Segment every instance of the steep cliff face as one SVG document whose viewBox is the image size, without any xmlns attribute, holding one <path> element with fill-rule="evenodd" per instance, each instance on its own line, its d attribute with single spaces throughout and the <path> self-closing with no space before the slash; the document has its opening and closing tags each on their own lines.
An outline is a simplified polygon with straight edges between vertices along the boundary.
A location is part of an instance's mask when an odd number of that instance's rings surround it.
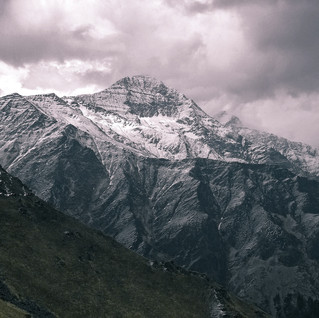
<svg viewBox="0 0 319 318">
<path fill-rule="evenodd" d="M 272 138 L 259 139 L 257 133 L 243 133 L 237 121 L 223 125 L 200 110 L 194 102 L 160 82 L 150 78 L 140 76 L 121 80 L 106 90 L 96 94 L 60 98 L 53 94 L 30 96 L 10 95 L 0 99 L 0 161 L 9 171 L 18 176 L 42 198 L 52 203 L 58 208 L 91 226 L 100 229 L 128 247 L 152 258 L 171 260 L 190 269 L 207 273 L 239 295 L 256 303 L 278 317 L 303 316 L 306 312 L 314 314 L 317 309 L 318 291 L 318 259 L 315 246 L 318 238 L 318 183 L 301 176 L 318 177 L 319 157 L 317 151 L 303 152 L 296 147 L 284 150 L 281 142 L 270 142 Z M 305 161 L 293 159 L 298 150 L 301 157 L 305 153 Z"/>
<path fill-rule="evenodd" d="M 318 300 L 318 279 L 317 281 L 318 261 L 315 251 L 316 241 L 318 234 L 318 201 L 319 187 L 317 182 L 295 176 L 287 170 L 263 165 L 258 166 L 235 163 L 224 163 L 203 159 L 191 160 L 172 164 L 168 161 L 160 161 L 155 159 L 137 160 L 130 159 L 123 168 L 125 179 L 121 178 L 121 195 L 119 199 L 112 197 L 112 203 L 118 202 L 117 207 L 104 207 L 104 211 L 93 225 L 101 228 L 121 242 L 147 256 L 170 259 L 191 269 L 207 273 L 242 297 L 255 302 L 274 314 L 277 312 L 284 316 L 295 306 L 299 298 L 308 304 L 308 299 Z M 309 311 L 315 310 L 315 305 Z"/>
</svg>

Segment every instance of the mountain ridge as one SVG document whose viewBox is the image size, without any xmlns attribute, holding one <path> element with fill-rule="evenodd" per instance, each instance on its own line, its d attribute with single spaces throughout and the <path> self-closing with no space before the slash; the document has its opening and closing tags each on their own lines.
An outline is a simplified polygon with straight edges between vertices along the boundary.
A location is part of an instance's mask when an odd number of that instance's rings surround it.
<svg viewBox="0 0 319 318">
<path fill-rule="evenodd" d="M 15 96 L 0 99 L 0 111 L 10 99 L 11 106 L 4 112 L 0 112 L 0 162 L 43 198 L 59 209 L 104 232 L 142 255 L 161 260 L 171 260 L 189 269 L 204 272 L 246 299 L 254 302 L 274 316 L 288 317 L 297 312 L 296 304 L 302 300 L 309 315 L 315 313 L 318 300 L 316 274 L 318 263 L 315 251 L 319 226 L 318 213 L 318 183 L 303 177 L 316 179 L 318 175 L 318 154 L 308 153 L 307 147 L 293 148 L 286 153 L 287 144 L 279 142 L 276 150 L 273 143 L 258 140 L 258 135 L 253 131 L 251 137 L 242 135 L 231 125 L 226 127 L 203 112 L 192 112 L 194 102 L 179 93 L 166 96 L 164 88 L 162 95 L 142 96 L 138 93 L 126 91 L 119 87 L 126 94 L 118 95 L 109 89 L 96 94 L 58 99 L 53 96 L 36 95 L 20 99 Z M 180 113 L 172 113 L 168 116 L 160 113 L 169 108 L 171 100 Z M 140 82 L 137 91 L 145 88 Z M 298 156 L 304 156 L 304 161 L 299 161 Z M 134 114 L 141 105 L 140 114 Z M 24 107 L 24 111 L 17 111 L 18 107 Z M 296 281 L 301 289 L 296 291 Z M 130 102 L 134 111 L 130 112 Z"/>
<path fill-rule="evenodd" d="M 309 158 L 310 164 L 316 167 L 308 167 L 307 162 L 299 166 L 295 159 L 293 163 L 277 150 L 255 142 L 251 143 L 251 138 L 242 137 L 237 130 L 232 127 L 221 125 L 218 121 L 204 113 L 195 103 L 173 89 L 165 88 L 165 92 L 170 91 L 174 92 L 174 107 L 181 103 L 183 110 L 178 117 L 171 119 L 171 110 L 167 117 L 159 112 L 157 107 L 154 111 L 152 103 L 158 104 L 160 100 L 156 99 L 150 102 L 145 100 L 137 104 L 133 102 L 129 91 L 122 92 L 120 99 L 112 97 L 115 93 L 112 87 L 120 87 L 121 91 L 124 87 L 115 83 L 110 88 L 94 94 L 60 98 L 58 104 L 54 99 L 50 99 L 50 94 L 25 97 L 47 115 L 53 110 L 47 108 L 58 108 L 62 114 L 51 114 L 52 118 L 57 118 L 62 122 L 66 120 L 70 124 L 91 134 L 95 134 L 100 138 L 108 138 L 104 136 L 101 137 L 101 133 L 110 136 L 113 142 L 121 142 L 121 146 L 140 155 L 178 160 L 190 157 L 201 157 L 213 159 L 244 162 L 276 164 L 277 158 L 282 165 L 282 159 L 286 160 L 286 166 L 298 173 L 316 177 L 319 173 L 319 161 L 318 156 Z M 129 78 L 124 78 L 116 83 L 128 83 L 132 86 L 137 81 L 141 87 L 137 90 L 140 94 L 142 87 L 147 86 L 144 80 L 149 78 L 141 76 Z M 151 78 L 149 86 L 162 87 L 164 84 Z M 141 108 L 142 114 L 134 114 L 136 108 Z M 170 100 L 166 106 L 164 99 L 166 109 L 170 109 L 172 105 Z M 89 126 L 94 127 L 95 132 L 87 131 Z M 129 105 L 133 106 L 133 114 Z"/>
<path fill-rule="evenodd" d="M 200 157 L 220 160 L 256 163 L 283 164 L 283 160 L 286 161 L 286 167 L 301 175 L 318 178 L 319 174 L 319 152 L 307 145 L 289 141 L 281 137 L 243 127 L 238 118 L 233 117 L 236 123 L 225 122 L 224 126 L 201 110 L 195 103 L 176 91 L 165 86 L 162 82 L 147 76 L 134 76 L 131 78 L 127 77 L 118 81 L 109 88 L 91 95 L 87 94 L 74 97 L 59 97 L 53 93 L 23 97 L 16 94 L 9 95 L 3 98 L 24 98 L 45 115 L 64 124 L 70 124 L 101 139 L 105 139 L 110 136 L 113 143 L 120 142 L 118 145 L 143 156 L 166 158 L 172 160 L 178 160 L 190 157 Z M 145 86 L 149 96 L 153 95 L 154 99 L 140 101 L 140 94 L 145 91 Z M 115 94 L 114 90 L 121 90 L 121 99 L 111 97 Z M 137 88 L 138 96 L 130 97 L 132 88 Z M 173 101 L 166 96 L 168 92 L 173 92 Z M 176 111 L 178 107 L 182 109 L 181 113 L 176 118 Z M 161 104 L 168 113 L 161 113 Z M 162 92 L 159 99 L 157 90 Z M 142 113 L 135 113 L 137 108 Z M 216 117 L 221 119 L 221 113 Z M 224 147 L 219 147 L 221 142 Z M 133 101 L 137 99 L 139 103 Z"/>
</svg>

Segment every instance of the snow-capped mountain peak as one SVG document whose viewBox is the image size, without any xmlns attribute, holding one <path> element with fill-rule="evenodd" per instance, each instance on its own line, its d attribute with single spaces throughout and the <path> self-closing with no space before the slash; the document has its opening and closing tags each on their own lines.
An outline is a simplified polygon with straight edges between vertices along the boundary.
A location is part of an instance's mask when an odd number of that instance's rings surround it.
<svg viewBox="0 0 319 318">
<path fill-rule="evenodd" d="M 237 117 L 224 112 L 217 114 L 216 119 L 208 115 L 197 106 L 195 102 L 176 90 L 168 87 L 162 82 L 151 77 L 138 75 L 140 76 L 125 77 L 103 91 L 93 94 L 65 97 L 60 98 L 54 93 L 24 97 L 14 94 L 1 98 L 0 105 L 3 109 L 7 105 L 18 105 L 29 111 L 33 109 L 36 113 L 33 120 L 40 114 L 49 120 L 50 126 L 55 121 L 58 128 L 51 128 L 56 132 L 63 130 L 65 126 L 71 125 L 92 138 L 87 146 L 94 144 L 94 151 L 103 152 L 103 145 L 106 141 L 118 148 L 147 157 L 175 160 L 194 158 L 206 158 L 225 161 L 233 161 L 251 163 L 279 164 L 300 174 L 317 177 L 319 173 L 319 155 L 308 146 L 296 144 L 272 135 L 251 130 L 245 128 Z M 26 117 L 22 113 L 21 120 Z"/>
<path fill-rule="evenodd" d="M 112 85 L 111 88 L 124 88 L 128 90 L 132 90 L 139 91 L 150 94 L 157 93 L 161 93 L 165 95 L 165 94 L 168 90 L 172 90 L 167 87 L 163 82 L 157 79 L 150 76 L 142 75 L 134 75 L 136 76 L 129 77 L 125 77 L 119 80 Z"/>
<path fill-rule="evenodd" d="M 160 115 L 164 116 L 184 118 L 185 117 L 191 117 L 195 115 L 207 116 L 195 103 L 176 90 L 168 87 L 162 82 L 148 76 L 140 76 L 126 77 L 118 81 L 108 88 L 98 93 L 91 95 L 82 95 L 75 98 L 75 102 L 95 108 L 100 108 L 110 112 L 114 112 L 120 114 L 132 114 L 141 117 L 151 117 Z"/>
</svg>

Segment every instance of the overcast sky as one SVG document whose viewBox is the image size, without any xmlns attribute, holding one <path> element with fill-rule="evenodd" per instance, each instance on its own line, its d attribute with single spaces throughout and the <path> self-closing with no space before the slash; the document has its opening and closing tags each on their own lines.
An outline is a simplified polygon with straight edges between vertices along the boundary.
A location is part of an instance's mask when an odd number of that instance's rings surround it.
<svg viewBox="0 0 319 318">
<path fill-rule="evenodd" d="M 16 92 L 26 95 L 43 92 L 56 92 L 59 96 L 100 91 L 124 76 L 143 74 L 153 76 L 184 93 L 211 115 L 222 110 L 227 110 L 239 116 L 248 125 L 275 133 L 297 141 L 303 141 L 319 147 L 319 0 L 265 0 L 261 1 L 243 0 L 84 0 L 0 0 L 0 95 Z"/>
</svg>

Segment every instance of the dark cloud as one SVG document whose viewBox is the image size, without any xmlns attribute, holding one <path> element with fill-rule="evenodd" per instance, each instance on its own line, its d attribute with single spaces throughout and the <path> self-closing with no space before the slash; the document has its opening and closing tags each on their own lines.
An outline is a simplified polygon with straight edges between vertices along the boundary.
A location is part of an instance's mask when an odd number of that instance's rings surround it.
<svg viewBox="0 0 319 318">
<path fill-rule="evenodd" d="M 240 0 L 242 1 L 234 0 L 210 0 L 202 1 L 194 0 L 196 1 L 188 0 L 162 0 L 167 4 L 172 7 L 184 10 L 187 14 L 200 14 L 207 13 L 214 10 L 221 9 L 231 9 L 236 8 L 236 9 L 250 5 L 251 6 L 258 5 L 256 6 L 264 5 L 275 4 L 280 0 L 266 0 L 262 2 L 264 3 L 259 2 L 259 3 L 254 0 Z"/>
<path fill-rule="evenodd" d="M 42 60 L 57 60 L 62 62 L 67 59 L 77 58 L 81 59 L 104 58 L 107 56 L 116 56 L 121 50 L 121 43 L 120 39 L 116 39 L 112 36 L 99 40 L 95 39 L 84 33 L 88 27 L 84 26 L 72 31 L 56 30 L 52 28 L 39 30 L 33 33 L 26 32 L 22 30 L 13 30 L 10 32 L 1 27 L 0 34 L 1 39 L 0 44 L 0 59 L 7 63 L 16 66 L 21 66 L 27 63 L 35 63 Z"/>
<path fill-rule="evenodd" d="M 104 88 L 108 87 L 112 81 L 115 82 L 114 77 L 109 71 L 89 70 L 79 75 L 80 82 L 83 84 L 88 84 L 86 83 L 94 84 L 98 85 Z"/>
<path fill-rule="evenodd" d="M 208 1 L 204 3 L 203 2 L 195 1 L 188 4 L 185 6 L 186 10 L 190 13 L 201 13 L 205 12 L 210 11 L 216 8 L 216 7 L 213 1 Z"/>
<path fill-rule="evenodd" d="M 58 5 L 50 7 L 46 13 L 43 3 L 37 17 L 36 3 L 31 1 L 29 2 L 4 0 L 0 0 L 0 60 L 5 62 L 14 66 L 22 66 L 28 63 L 34 63 L 45 60 L 56 60 L 62 62 L 65 60 L 74 58 L 85 59 L 103 58 L 116 55 L 122 48 L 121 39 L 116 35 L 107 35 L 100 38 L 93 37 L 90 32 L 94 27 L 93 23 L 71 26 L 66 22 L 67 18 L 64 11 Z M 40 15 L 47 13 L 47 17 L 45 18 Z M 24 11 L 29 3 L 28 11 Z M 19 4 L 22 4 L 20 9 Z"/>
<path fill-rule="evenodd" d="M 189 14 L 192 14 L 201 13 L 209 11 L 216 9 L 216 5 L 215 5 L 214 1 L 208 1 L 202 2 L 198 1 L 178 0 L 180 1 L 172 0 L 164 0 L 162 1 L 171 7 L 172 7 L 180 9 Z"/>
<path fill-rule="evenodd" d="M 257 2 L 252 0 L 237 1 L 233 0 L 184 1 L 164 0 L 168 5 L 187 14 L 211 14 L 217 10 L 227 10 L 238 16 L 241 22 L 241 30 L 246 43 L 245 52 L 238 54 L 237 61 L 232 69 L 227 69 L 222 77 L 226 77 L 226 81 L 219 81 L 220 89 L 240 97 L 241 101 L 252 101 L 275 95 L 276 91 L 285 89 L 289 94 L 296 95 L 306 92 L 316 92 L 319 85 L 319 43 L 318 39 L 319 29 L 319 8 L 318 1 L 314 0 L 299 1 L 295 0 L 270 0 Z M 209 80 L 215 85 L 214 73 Z"/>
<path fill-rule="evenodd" d="M 10 0 L 0 0 L 0 18 L 4 15 L 5 15 L 8 9 L 9 3 L 10 5 Z"/>
<path fill-rule="evenodd" d="M 319 57 L 319 43 L 318 39 L 319 27 L 319 7 L 317 2 L 311 1 L 278 1 L 275 6 L 246 7 L 244 10 L 240 11 L 245 29 L 245 34 L 255 50 L 255 55 L 265 55 L 265 60 L 273 66 L 264 75 L 270 77 L 272 89 L 283 88 L 296 93 L 308 91 L 316 91 L 319 84 L 319 63 L 317 62 Z M 262 74 L 254 74 L 258 82 L 263 81 Z"/>
<path fill-rule="evenodd" d="M 0 0 L 0 12 L 4 13 L 0 19 L 0 59 L 5 62 L 14 66 L 22 66 L 26 64 L 55 60 L 61 62 L 70 59 L 91 60 L 109 57 L 114 59 L 111 66 L 112 79 L 130 73 L 153 73 L 165 80 L 174 80 L 184 82 L 184 87 L 211 87 L 211 99 L 215 96 L 217 90 L 236 96 L 242 101 L 258 100 L 274 95 L 278 89 L 284 89 L 291 94 L 316 91 L 319 83 L 319 42 L 317 38 L 319 31 L 319 7 L 316 0 L 269 0 L 261 2 L 250 0 L 237 1 L 233 0 L 209 0 L 205 1 L 173 0 L 163 0 L 163 2 L 179 11 L 194 14 L 208 15 L 217 10 L 226 10 L 240 17 L 241 24 L 238 31 L 242 33 L 246 47 L 229 57 L 229 67 L 222 70 L 218 67 L 219 60 L 214 61 L 216 53 L 208 50 L 210 39 L 202 35 L 197 30 L 183 37 L 176 37 L 175 42 L 171 43 L 158 35 L 163 22 L 173 23 L 173 21 L 162 21 L 158 18 L 153 19 L 155 13 L 143 13 L 142 5 L 131 11 L 119 5 L 119 12 L 107 15 L 118 30 L 112 35 L 107 35 L 97 38 L 93 36 L 91 31 L 95 28 L 93 21 L 72 27 L 66 27 L 58 5 L 44 24 L 37 28 L 21 24 L 17 15 L 17 7 L 11 6 L 14 1 Z M 110 77 L 109 71 L 91 70 L 83 79 L 87 78 L 88 82 L 104 76 Z M 228 30 L 223 30 L 220 36 L 222 40 Z M 217 53 L 220 45 L 215 38 Z M 100 13 L 107 14 L 106 10 Z M 231 55 L 232 51 L 225 54 Z"/>
</svg>

